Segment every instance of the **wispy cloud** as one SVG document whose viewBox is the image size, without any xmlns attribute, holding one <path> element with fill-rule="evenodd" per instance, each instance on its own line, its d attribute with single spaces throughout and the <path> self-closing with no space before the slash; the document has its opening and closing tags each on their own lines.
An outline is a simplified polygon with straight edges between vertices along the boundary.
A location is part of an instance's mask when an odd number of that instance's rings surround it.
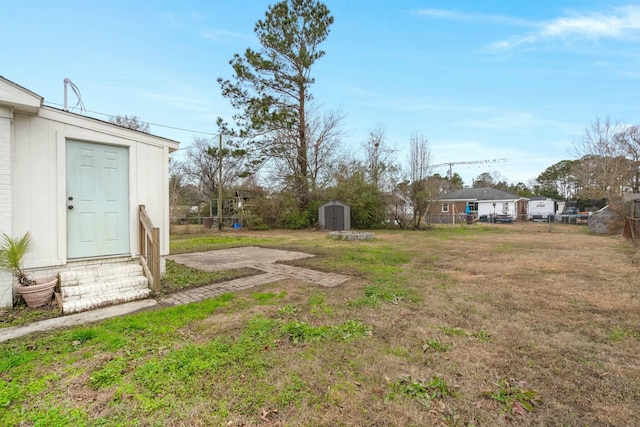
<svg viewBox="0 0 640 427">
<path fill-rule="evenodd" d="M 218 43 L 227 43 L 233 40 L 238 39 L 250 41 L 254 41 L 254 36 L 242 33 L 234 32 L 222 29 L 205 29 L 201 31 L 202 37 L 208 40 Z"/>
<path fill-rule="evenodd" d="M 590 40 L 610 39 L 621 40 L 640 40 L 640 6 L 627 6 L 620 8 L 614 9 L 608 14 L 600 12 L 581 13 L 573 12 L 567 16 L 548 21 L 538 23 L 536 31 L 526 34 L 518 35 L 490 44 L 486 47 L 486 51 L 497 52 L 514 49 L 520 47 L 559 40 L 570 41 L 583 39 Z"/>
<path fill-rule="evenodd" d="M 446 19 L 455 21 L 472 22 L 480 22 L 510 26 L 519 26 L 531 27 L 536 25 L 535 22 L 519 18 L 512 17 L 504 15 L 475 13 L 471 13 L 441 9 L 418 9 L 411 11 L 411 14 L 421 16 L 439 19 Z"/>
</svg>

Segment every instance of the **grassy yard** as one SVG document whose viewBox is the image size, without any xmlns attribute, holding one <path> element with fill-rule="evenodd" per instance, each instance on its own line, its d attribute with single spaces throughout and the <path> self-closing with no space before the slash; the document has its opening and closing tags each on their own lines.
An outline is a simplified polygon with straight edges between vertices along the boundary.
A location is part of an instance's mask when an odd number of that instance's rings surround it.
<svg viewBox="0 0 640 427">
<path fill-rule="evenodd" d="M 295 261 L 295 265 L 350 275 L 353 279 L 336 288 L 324 288 L 289 280 L 190 305 L 133 315 L 72 329 L 22 338 L 0 344 L 0 425 L 85 426 L 535 426 L 640 426 L 640 287 L 635 250 L 621 238 L 590 235 L 586 226 L 533 224 L 478 225 L 440 227 L 431 231 L 377 232 L 375 240 L 360 242 L 331 240 L 323 232 L 247 232 L 172 236 L 173 253 L 251 245 L 297 250 L 318 256 Z M 177 287 L 222 279 L 174 266 Z M 232 278 L 249 272 L 226 272 Z"/>
</svg>

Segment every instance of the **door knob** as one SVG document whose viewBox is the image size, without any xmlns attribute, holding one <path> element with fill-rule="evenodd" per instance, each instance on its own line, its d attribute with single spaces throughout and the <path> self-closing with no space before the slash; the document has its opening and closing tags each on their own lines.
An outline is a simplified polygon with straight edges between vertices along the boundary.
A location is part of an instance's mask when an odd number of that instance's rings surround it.
<svg viewBox="0 0 640 427">
<path fill-rule="evenodd" d="M 72 210 L 74 208 L 73 205 L 69 205 L 68 208 L 70 210 Z"/>
</svg>

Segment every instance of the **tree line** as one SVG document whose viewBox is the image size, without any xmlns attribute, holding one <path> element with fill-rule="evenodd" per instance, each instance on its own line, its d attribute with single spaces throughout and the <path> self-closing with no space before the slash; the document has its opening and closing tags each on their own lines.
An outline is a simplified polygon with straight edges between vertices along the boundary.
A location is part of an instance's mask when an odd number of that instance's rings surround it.
<svg viewBox="0 0 640 427">
<path fill-rule="evenodd" d="M 619 122 L 608 117 L 604 119 L 596 118 L 586 128 L 583 135 L 573 142 L 573 153 L 576 159 L 564 160 L 549 167 L 538 176 L 534 187 L 535 193 L 558 199 L 597 198 L 606 198 L 613 205 L 619 205 L 624 193 L 629 192 L 638 193 L 640 189 L 640 127 Z"/>
<path fill-rule="evenodd" d="M 345 149 L 344 115 L 340 112 L 323 109 L 313 98 L 313 67 L 326 53 L 320 47 L 329 35 L 334 19 L 326 5 L 316 0 L 283 0 L 269 7 L 263 19 L 257 21 L 254 30 L 260 45 L 258 50 L 247 48 L 243 54 L 235 54 L 230 61 L 231 76 L 217 78 L 222 94 L 236 111 L 231 125 L 221 118 L 217 121 L 222 147 L 217 139 L 195 138 L 182 159 L 171 161 L 170 204 L 194 206 L 204 204 L 212 216 L 220 188 L 228 199 L 238 192 L 250 195 L 252 206 L 250 220 L 253 226 L 304 228 L 316 225 L 318 207 L 330 200 L 339 200 L 351 206 L 353 228 L 374 228 L 386 226 L 420 227 L 434 199 L 443 194 L 462 188 L 465 184 L 457 173 L 447 177 L 433 174 L 429 141 L 421 132 L 415 132 L 410 136 L 408 157 L 404 168 L 387 141 L 383 124 L 375 124 L 357 155 Z M 561 199 L 585 197 L 617 199 L 625 189 L 639 190 L 640 130 L 637 126 L 623 126 L 608 119 L 596 119 L 574 143 L 576 159 L 563 161 L 551 166 L 529 183 L 510 184 L 496 173 L 482 172 L 470 185 L 476 187 L 493 187 L 526 197 L 538 195 Z M 399 215 L 407 206 L 411 207 L 412 215 Z"/>
</svg>

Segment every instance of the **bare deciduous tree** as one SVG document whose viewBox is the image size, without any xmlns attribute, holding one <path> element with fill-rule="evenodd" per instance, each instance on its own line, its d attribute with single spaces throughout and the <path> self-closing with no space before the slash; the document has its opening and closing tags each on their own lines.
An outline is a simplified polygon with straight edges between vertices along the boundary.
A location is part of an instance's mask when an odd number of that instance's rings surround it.
<svg viewBox="0 0 640 427">
<path fill-rule="evenodd" d="M 368 140 L 363 143 L 366 159 L 365 159 L 369 181 L 381 191 L 386 192 L 392 191 L 395 185 L 398 180 L 396 176 L 400 169 L 395 162 L 395 151 L 388 146 L 386 139 L 384 127 L 381 123 L 378 123 L 375 128 L 370 131 Z"/>
<path fill-rule="evenodd" d="M 202 200 L 210 204 L 210 215 L 213 215 L 213 202 L 218 196 L 220 154 L 222 157 L 222 187 L 231 186 L 238 183 L 239 179 L 244 176 L 245 164 L 244 150 L 236 148 L 223 148 L 222 152 L 219 151 L 219 143 L 204 137 L 195 137 L 193 143 L 186 149 L 184 161 L 180 164 L 182 174 L 186 180 L 197 186 L 202 195 Z"/>
<path fill-rule="evenodd" d="M 182 197 L 183 181 L 182 175 L 181 164 L 174 159 L 171 159 L 169 165 L 169 196 L 170 216 L 178 216 L 177 208 Z"/>
<path fill-rule="evenodd" d="M 636 125 L 627 127 L 616 135 L 616 140 L 618 144 L 620 144 L 626 155 L 629 161 L 628 185 L 632 188 L 633 192 L 640 192 L 640 126 Z"/>
<path fill-rule="evenodd" d="M 416 132 L 411 136 L 410 143 L 410 150 L 408 159 L 410 183 L 407 188 L 408 192 L 408 196 L 412 203 L 414 212 L 413 223 L 415 228 L 419 228 L 423 218 L 428 210 L 429 206 L 434 194 L 431 190 L 427 179 L 431 171 L 431 154 L 428 139 L 423 135 Z"/>
<path fill-rule="evenodd" d="M 217 192 L 218 170 L 218 160 L 207 153 L 211 145 L 211 141 L 204 137 L 195 137 L 193 143 L 185 150 L 185 158 L 182 164 L 183 175 L 186 180 L 197 186 L 202 196 L 202 201 L 208 202 L 210 206 L 210 215 L 213 216 L 212 201 L 216 196 Z"/>
<path fill-rule="evenodd" d="M 575 174 L 582 186 L 584 194 L 593 198 L 606 197 L 610 199 L 620 197 L 624 181 L 629 171 L 628 164 L 623 147 L 617 140 L 616 136 L 623 130 L 620 123 L 611 121 L 608 117 L 603 120 L 596 118 L 585 130 L 583 136 L 574 140 L 574 154 L 581 160 L 575 169 Z"/>
<path fill-rule="evenodd" d="M 295 183 L 303 179 L 308 179 L 310 190 L 315 191 L 325 186 L 332 178 L 332 174 L 335 167 L 335 160 L 340 154 L 342 138 L 344 134 L 341 126 L 345 115 L 338 111 L 328 111 L 323 113 L 316 107 L 307 110 L 307 117 L 305 121 L 307 126 L 307 170 L 305 174 L 300 170 L 301 164 L 298 158 L 299 149 L 294 130 L 281 130 L 277 132 L 277 136 L 270 144 L 266 153 L 270 159 L 267 163 L 271 174 L 281 186 L 285 186 L 289 183 Z"/>
<path fill-rule="evenodd" d="M 322 188 L 332 180 L 332 173 L 335 169 L 336 162 L 335 159 L 341 155 L 341 144 L 344 133 L 341 126 L 344 119 L 344 114 L 338 111 L 329 111 L 322 115 L 315 108 L 307 121 L 308 128 L 309 144 L 308 163 L 311 188 L 315 192 L 318 188 Z"/>
<path fill-rule="evenodd" d="M 122 116 L 118 115 L 110 118 L 109 122 L 111 123 L 131 129 L 147 133 L 149 133 L 150 129 L 149 124 L 143 121 L 135 115 L 131 116 L 126 115 Z"/>
</svg>

